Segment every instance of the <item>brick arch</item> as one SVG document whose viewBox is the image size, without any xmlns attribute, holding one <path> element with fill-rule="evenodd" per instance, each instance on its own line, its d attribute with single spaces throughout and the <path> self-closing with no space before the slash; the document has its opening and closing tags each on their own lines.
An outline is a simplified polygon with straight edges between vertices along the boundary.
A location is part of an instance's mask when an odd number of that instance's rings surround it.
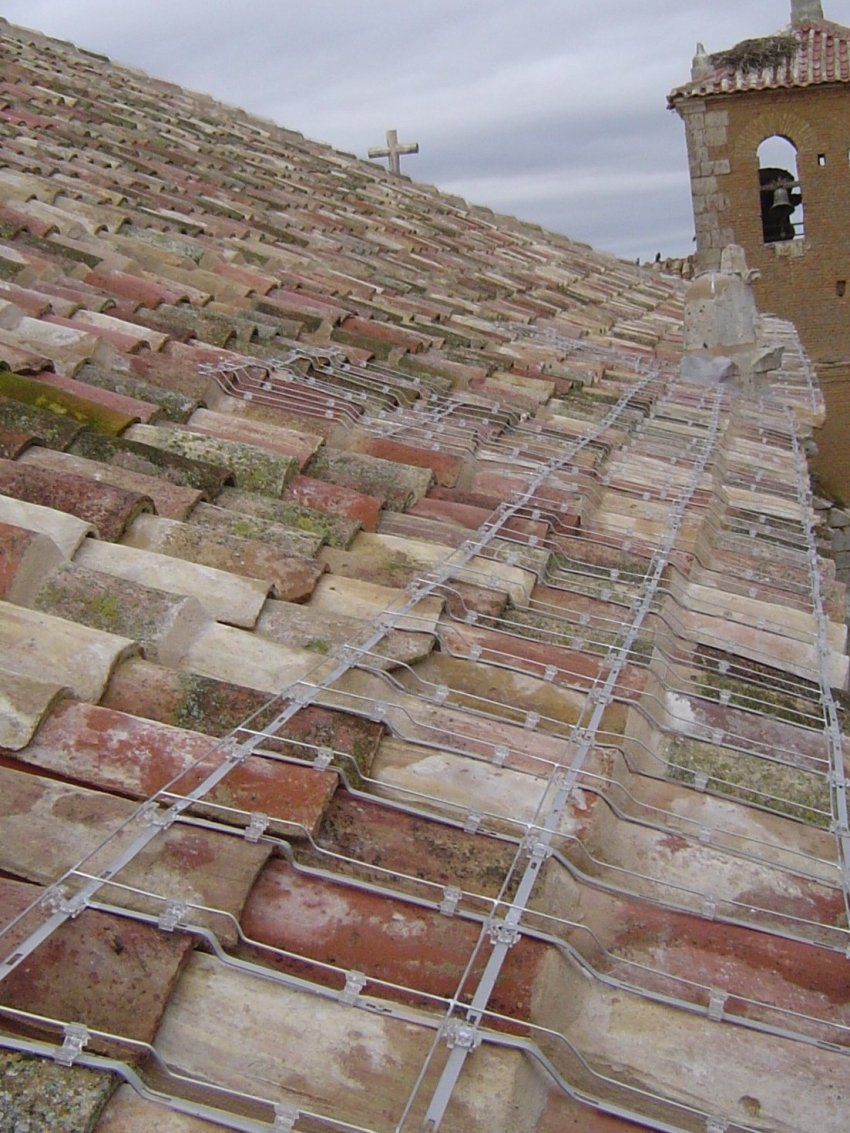
<svg viewBox="0 0 850 1133">
<path fill-rule="evenodd" d="M 817 143 L 814 132 L 806 119 L 786 109 L 763 111 L 755 118 L 738 134 L 734 147 L 734 153 L 737 160 L 751 155 L 757 163 L 757 152 L 762 142 L 773 136 L 780 136 L 790 141 L 797 149 L 799 155 L 816 153 Z"/>
</svg>

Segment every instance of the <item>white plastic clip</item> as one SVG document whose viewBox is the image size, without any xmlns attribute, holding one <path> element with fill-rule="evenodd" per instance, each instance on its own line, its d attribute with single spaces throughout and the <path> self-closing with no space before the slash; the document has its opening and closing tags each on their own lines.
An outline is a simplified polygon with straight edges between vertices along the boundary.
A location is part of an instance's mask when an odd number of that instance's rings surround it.
<svg viewBox="0 0 850 1133">
<path fill-rule="evenodd" d="M 714 834 L 713 828 L 707 827 L 702 827 L 699 832 L 699 842 L 704 845 L 709 845 L 712 843 Z"/>
<path fill-rule="evenodd" d="M 444 889 L 444 896 L 439 908 L 440 913 L 447 917 L 453 917 L 463 896 L 462 890 L 458 887 L 454 886 L 449 886 Z"/>
<path fill-rule="evenodd" d="M 451 1050 L 456 1048 L 466 1050 L 471 1052 L 476 1050 L 481 1044 L 482 1039 L 476 1028 L 471 1024 L 458 1019 L 451 1019 L 444 1025 L 443 1036 L 447 1046 Z"/>
<path fill-rule="evenodd" d="M 89 1043 L 90 1033 L 85 1025 L 74 1023 L 64 1025 L 64 1038 L 62 1046 L 55 1051 L 54 1060 L 64 1066 L 71 1067 L 79 1056 L 84 1048 Z"/>
<path fill-rule="evenodd" d="M 709 777 L 704 771 L 699 771 L 694 774 L 694 786 L 697 791 L 704 793 L 707 789 L 709 781 Z"/>
<path fill-rule="evenodd" d="M 549 665 L 545 667 L 544 678 L 546 682 L 551 683 L 556 679 L 559 669 L 553 665 Z"/>
<path fill-rule="evenodd" d="M 313 763 L 314 768 L 321 771 L 325 770 L 333 763 L 333 752 L 330 748 L 324 747 L 320 747 L 316 753 Z"/>
<path fill-rule="evenodd" d="M 710 999 L 708 1009 L 708 1016 L 712 1021 L 719 1022 L 723 1020 L 728 996 L 727 994 L 718 990 L 712 990 L 710 993 Z"/>
<path fill-rule="evenodd" d="M 173 932 L 183 920 L 188 910 L 186 903 L 175 901 L 170 901 L 160 916 L 158 922 L 158 927 L 165 932 Z"/>
<path fill-rule="evenodd" d="M 74 919 L 87 908 L 87 898 L 81 893 L 69 898 L 67 890 L 64 886 L 56 886 L 46 891 L 44 899 L 47 907 L 52 913 L 58 913 Z"/>
<path fill-rule="evenodd" d="M 715 1117 L 707 1118 L 706 1129 L 706 1133 L 727 1133 L 730 1126 L 729 1121 L 723 1118 Z"/>
<path fill-rule="evenodd" d="M 493 762 L 495 766 L 504 767 L 509 756 L 509 748 L 505 745 L 499 745 L 495 747 L 493 755 Z"/>
<path fill-rule="evenodd" d="M 488 931 L 491 941 L 494 946 L 501 945 L 511 948 L 522 938 L 518 928 L 503 921 L 491 921 L 488 926 Z"/>
<path fill-rule="evenodd" d="M 482 655 L 482 649 L 480 645 L 476 644 L 470 646 L 468 657 L 471 661 L 475 662 L 479 661 Z"/>
<path fill-rule="evenodd" d="M 438 705 L 444 705 L 449 696 L 449 688 L 443 684 L 435 688 L 434 693 L 434 699 Z"/>
<path fill-rule="evenodd" d="M 703 901 L 701 907 L 701 914 L 704 918 L 712 921 L 716 919 L 717 909 L 717 905 L 716 900 L 706 897 Z"/>
<path fill-rule="evenodd" d="M 344 989 L 340 993 L 340 1002 L 349 1006 L 354 1004 L 357 1000 L 368 981 L 366 975 L 358 971 L 349 971 L 346 975 L 346 980 Z"/>
<path fill-rule="evenodd" d="M 473 811 L 468 814 L 464 827 L 464 832 L 468 834 L 476 834 L 480 828 L 482 820 L 482 813 L 475 811 Z"/>
<path fill-rule="evenodd" d="M 532 711 L 527 713 L 523 727 L 529 730 L 535 730 L 538 726 L 540 724 L 541 718 L 540 714 L 534 711 Z"/>
<path fill-rule="evenodd" d="M 145 822 L 149 825 L 156 826 L 164 830 L 170 828 L 177 819 L 179 812 L 174 806 L 164 810 L 156 803 L 151 803 L 144 811 Z"/>
<path fill-rule="evenodd" d="M 269 826 L 270 820 L 268 815 L 261 813 L 253 813 L 244 834 L 246 840 L 250 843 L 258 844 L 262 837 Z"/>
<path fill-rule="evenodd" d="M 301 1115 L 299 1110 L 289 1107 L 276 1104 L 274 1110 L 274 1120 L 271 1127 L 271 1133 L 293 1133 L 296 1125 Z"/>
<path fill-rule="evenodd" d="M 552 856 L 553 852 L 552 848 L 533 834 L 529 834 L 523 842 L 523 849 L 528 855 L 532 862 L 542 865 Z"/>
</svg>

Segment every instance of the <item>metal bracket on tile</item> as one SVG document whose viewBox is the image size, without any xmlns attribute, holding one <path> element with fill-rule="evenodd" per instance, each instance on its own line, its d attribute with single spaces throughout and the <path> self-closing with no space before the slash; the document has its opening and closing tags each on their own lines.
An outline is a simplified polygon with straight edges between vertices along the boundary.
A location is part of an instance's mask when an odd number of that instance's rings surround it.
<svg viewBox="0 0 850 1133">
<path fill-rule="evenodd" d="M 701 906 L 700 913 L 704 918 L 712 921 L 716 919 L 717 911 L 717 901 L 711 898 L 705 898 Z"/>
<path fill-rule="evenodd" d="M 67 890 L 64 886 L 56 886 L 47 890 L 44 896 L 44 902 L 50 911 L 74 919 L 86 909 L 88 903 L 86 895 L 81 893 L 69 898 Z"/>
<path fill-rule="evenodd" d="M 244 831 L 244 836 L 247 841 L 251 843 L 259 843 L 269 826 L 270 822 L 269 816 L 263 813 L 256 812 L 251 815 L 249 824 Z"/>
<path fill-rule="evenodd" d="M 506 921 L 491 921 L 488 925 L 488 933 L 493 946 L 502 945 L 511 949 L 521 938 L 521 934 L 518 928 L 510 924 Z"/>
<path fill-rule="evenodd" d="M 142 811 L 145 822 L 149 825 L 158 827 L 165 830 L 172 826 L 181 812 L 175 805 L 165 810 L 157 802 L 152 802 Z"/>
<path fill-rule="evenodd" d="M 727 1133 L 730 1127 L 730 1123 L 727 1119 L 718 1117 L 709 1117 L 706 1123 L 706 1133 Z"/>
<path fill-rule="evenodd" d="M 340 1002 L 346 1005 L 351 1006 L 355 1004 L 361 993 L 367 984 L 368 980 L 365 974 L 358 971 L 351 970 L 346 975 L 345 986 L 339 995 Z"/>
<path fill-rule="evenodd" d="M 444 896 L 439 908 L 440 913 L 448 918 L 453 917 L 463 896 L 463 892 L 459 887 L 453 886 L 449 886 L 444 889 Z"/>
<path fill-rule="evenodd" d="M 707 1012 L 708 1018 L 715 1022 L 719 1022 L 723 1020 L 726 1006 L 728 999 L 728 994 L 718 990 L 711 990 L 709 1004 Z"/>
<path fill-rule="evenodd" d="M 481 812 L 473 811 L 468 814 L 464 827 L 464 832 L 468 834 L 475 834 L 479 831 L 483 817 Z"/>
<path fill-rule="evenodd" d="M 453 1050 L 457 1048 L 470 1052 L 477 1050 L 483 1040 L 475 1025 L 453 1017 L 446 1023 L 443 1029 L 443 1038 L 449 1050 Z"/>
<path fill-rule="evenodd" d="M 169 901 L 165 909 L 160 916 L 157 923 L 159 928 L 163 931 L 171 933 L 179 926 L 184 919 L 188 911 L 188 906 L 185 902 L 173 901 Z"/>
<path fill-rule="evenodd" d="M 505 745 L 498 745 L 494 748 L 493 755 L 493 764 L 498 767 L 504 767 L 508 759 L 510 752 L 509 748 Z"/>
<path fill-rule="evenodd" d="M 290 1107 L 276 1104 L 274 1120 L 271 1126 L 271 1133 L 293 1133 L 296 1125 L 301 1115 L 300 1110 Z"/>
<path fill-rule="evenodd" d="M 522 848 L 531 860 L 542 865 L 551 858 L 554 852 L 551 846 L 547 842 L 540 839 L 536 833 L 531 833 L 523 841 Z"/>
<path fill-rule="evenodd" d="M 330 748 L 324 747 L 320 747 L 317 752 L 313 761 L 313 766 L 316 770 L 323 771 L 330 767 L 333 762 L 334 754 Z"/>
<path fill-rule="evenodd" d="M 64 1026 L 64 1038 L 62 1046 L 57 1049 L 54 1055 L 54 1060 L 63 1066 L 71 1067 L 88 1043 L 90 1038 L 90 1032 L 84 1024 L 70 1023 Z"/>
</svg>

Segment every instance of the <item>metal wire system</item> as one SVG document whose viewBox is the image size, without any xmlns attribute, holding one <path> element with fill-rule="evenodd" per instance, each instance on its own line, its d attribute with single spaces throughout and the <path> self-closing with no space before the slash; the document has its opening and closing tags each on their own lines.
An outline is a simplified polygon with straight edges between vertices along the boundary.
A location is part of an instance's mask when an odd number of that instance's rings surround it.
<svg viewBox="0 0 850 1133">
<path fill-rule="evenodd" d="M 693 525 L 716 546 L 756 540 L 796 565 L 778 586 L 787 600 L 816 619 L 816 629 L 805 641 L 819 656 L 820 686 L 785 676 L 787 697 L 800 701 L 794 724 L 824 737 L 823 754 L 806 761 L 796 749 L 768 745 L 747 730 L 747 718 L 772 704 L 759 696 L 770 654 L 735 659 L 733 672 L 752 682 L 752 696 L 732 715 L 741 731 L 709 729 L 710 743 L 829 779 L 836 830 L 843 853 L 840 884 L 847 902 L 849 838 L 838 713 L 829 688 L 829 631 L 810 520 L 804 530 L 778 516 L 767 523 L 734 506 L 720 513 L 702 484 L 712 468 L 733 486 L 765 488 L 764 477 L 730 473 L 723 397 L 679 389 L 664 399 L 663 375 L 614 351 L 569 341 L 568 348 L 632 371 L 605 413 L 594 408 L 581 435 L 526 424 L 519 413 L 487 398 L 448 395 L 386 367 L 353 367 L 333 352 L 293 351 L 275 375 L 224 366 L 214 373 L 230 396 L 287 405 L 372 432 L 522 469 L 523 485 L 439 565 L 413 579 L 401 604 L 381 614 L 361 641 L 347 643 L 271 702 L 281 708 L 270 723 L 256 713 L 202 761 L 206 776 L 192 791 L 179 791 L 183 771 L 0 935 L 36 916 L 40 922 L 0 964 L 1 981 L 68 920 L 88 907 L 145 920 L 101 900 L 102 892 L 122 886 L 118 875 L 162 832 L 178 821 L 272 842 L 302 871 L 289 839 L 271 833 L 266 817 L 232 812 L 235 828 L 195 816 L 195 803 L 217 812 L 206 796 L 235 768 L 251 758 L 291 760 L 275 750 L 275 740 L 295 714 L 309 704 L 334 706 L 386 723 L 418 744 L 508 769 L 516 759 L 535 762 L 542 793 L 532 822 L 461 810 L 449 802 L 365 777 L 346 753 L 302 743 L 316 767 L 336 766 L 353 795 L 382 794 L 386 804 L 498 838 L 513 846 L 513 861 L 496 899 L 386 872 L 385 886 L 328 873 L 337 882 L 389 894 L 477 922 L 479 939 L 454 998 L 431 997 L 432 1020 L 389 998 L 426 993 L 308 961 L 345 981 L 342 992 L 262 969 L 265 977 L 366 1010 L 378 1010 L 434 1030 L 432 1047 L 396 1129 L 406 1129 L 438 1052 L 442 1067 L 426 1105 L 428 1128 L 439 1129 L 467 1059 L 483 1042 L 525 1051 L 557 1087 L 576 1100 L 664 1131 L 751 1129 L 600 1075 L 562 1035 L 523 1020 L 529 1039 L 508 1036 L 489 1003 L 506 958 L 523 935 L 547 941 L 598 982 L 720 1021 L 843 1052 L 842 1026 L 750 1000 L 755 1018 L 729 1013 L 722 993 L 634 963 L 632 980 L 615 980 L 590 959 L 607 953 L 587 927 L 534 909 L 530 901 L 547 860 L 591 885 L 607 886 L 598 867 L 607 868 L 612 892 L 626 891 L 637 874 L 610 861 L 584 873 L 569 846 L 587 858 L 588 850 L 561 825 L 575 789 L 596 791 L 620 819 L 661 831 L 675 830 L 751 861 L 775 860 L 780 847 L 719 830 L 690 829 L 668 811 L 652 810 L 613 777 L 588 766 L 594 752 L 605 747 L 623 761 L 632 777 L 669 777 L 672 761 L 649 749 L 640 737 L 610 734 L 603 725 L 607 708 L 624 697 L 621 680 L 629 667 L 646 667 L 666 690 L 690 695 L 727 660 L 698 660 L 689 648 L 688 604 L 678 542 Z M 407 680 L 413 680 L 415 701 L 451 712 L 451 688 L 430 683 L 402 663 L 387 671 L 392 633 L 416 623 L 423 598 L 458 598 L 434 630 L 444 653 L 522 672 L 585 696 L 579 718 L 568 727 L 537 712 L 513 715 L 505 744 L 485 745 L 468 727 L 431 726 L 406 709 Z M 521 567 L 548 588 L 620 605 L 624 615 L 579 616 L 547 601 L 532 601 L 537 640 L 597 655 L 599 672 L 590 681 L 568 658 L 549 666 L 523 658 L 528 631 L 511 611 L 495 619 L 464 609 L 458 579 L 493 585 L 486 561 Z M 360 1129 L 334 1119 L 238 1095 L 261 1110 L 255 1118 L 153 1090 L 125 1063 L 85 1053 L 90 1037 L 64 1022 L 39 1020 L 61 1028 L 63 1047 L 0 1036 L 0 1044 L 48 1055 L 62 1062 L 115 1070 L 145 1096 L 237 1129 Z M 776 934 L 846 949 L 846 934 L 790 915 L 709 899 L 658 878 L 658 890 L 646 899 L 731 923 L 751 924 L 754 914 Z M 665 512 L 659 540 L 613 540 L 607 528 L 559 529 L 565 491 L 574 491 L 590 519 L 611 486 Z M 639 457 L 644 442 L 657 457 L 661 422 L 679 417 L 701 433 L 658 468 L 658 489 L 628 488 L 628 462 L 598 470 L 623 426 L 633 434 L 628 452 Z M 193 913 L 224 914 L 146 893 L 163 904 L 158 927 L 201 937 L 221 963 L 256 973 L 257 965 L 233 959 Z M 629 706 L 659 729 L 705 741 L 706 733 L 664 706 L 650 687 Z M 782 870 L 820 882 L 834 863 L 784 849 Z M 800 476 L 796 501 L 808 516 L 804 457 L 789 413 L 790 429 L 770 442 L 790 440 Z M 466 698 L 465 716 L 505 717 L 505 706 Z M 356 670 L 387 691 L 363 695 L 346 687 L 346 677 Z M 764 446 L 769 431 L 745 422 L 734 434 Z M 469 1003 L 463 1000 L 476 958 L 488 956 Z M 597 1092 L 574 1088 L 558 1063 L 598 1086 Z M 518 522 L 546 524 L 552 533 L 541 537 L 516 530 Z M 705 545 L 697 542 L 691 553 L 706 571 L 713 563 Z M 541 734 L 552 738 L 545 755 L 523 739 Z M 474 632 L 498 632 L 500 646 L 477 644 Z M 624 558 L 627 565 L 599 567 L 600 551 Z M 756 570 L 739 584 L 751 597 L 761 580 Z M 765 792 L 748 800 L 772 810 L 778 799 Z M 712 776 L 711 790 L 723 794 L 723 780 Z M 656 976 L 667 980 L 667 991 L 657 992 Z M 783 628 L 766 618 L 760 629 Z M 175 1076 L 161 1065 L 163 1081 Z"/>
</svg>

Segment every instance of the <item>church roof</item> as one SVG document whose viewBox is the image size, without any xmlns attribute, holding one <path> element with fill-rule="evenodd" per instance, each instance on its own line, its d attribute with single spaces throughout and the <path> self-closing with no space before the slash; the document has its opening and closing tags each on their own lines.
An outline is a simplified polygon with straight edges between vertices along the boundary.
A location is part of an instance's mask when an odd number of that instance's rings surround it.
<svg viewBox="0 0 850 1133">
<path fill-rule="evenodd" d="M 792 326 L 768 318 L 765 337 L 786 353 L 758 397 L 681 381 L 683 284 L 410 181 L 269 123 L 45 37 L 0 24 L 0 1128 L 58 1133 L 407 1133 L 430 1121 L 444 1133 L 845 1132 L 849 1023 L 844 720 L 831 688 L 847 684 L 845 593 L 821 558 L 803 448 L 824 405 Z"/>
<path fill-rule="evenodd" d="M 727 51 L 697 57 L 695 61 L 698 73 L 692 81 L 673 90 L 668 98 L 671 107 L 686 99 L 767 90 L 803 88 L 819 85 L 850 82 L 850 29 L 829 21 L 812 21 L 793 25 L 775 36 L 746 41 Z"/>
</svg>

